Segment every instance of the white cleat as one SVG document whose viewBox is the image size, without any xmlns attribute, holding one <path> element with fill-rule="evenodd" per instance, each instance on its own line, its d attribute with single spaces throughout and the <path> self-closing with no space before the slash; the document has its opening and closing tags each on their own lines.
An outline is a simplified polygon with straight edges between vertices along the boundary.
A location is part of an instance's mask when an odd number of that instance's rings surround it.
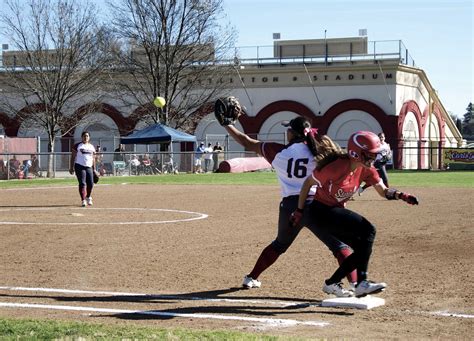
<svg viewBox="0 0 474 341">
<path fill-rule="evenodd" d="M 86 207 L 87 205 L 87 201 L 86 200 L 82 200 L 82 204 L 81 205 L 82 207 Z"/>
<path fill-rule="evenodd" d="M 93 204 L 92 197 L 87 197 L 86 200 L 88 206 L 92 206 Z"/>
<path fill-rule="evenodd" d="M 378 283 L 366 280 L 364 280 L 357 285 L 355 289 L 355 296 L 358 297 L 363 297 L 370 294 L 375 294 L 380 292 L 384 290 L 387 286 L 387 284 L 382 282 Z"/>
<path fill-rule="evenodd" d="M 330 285 L 324 284 L 322 289 L 326 294 L 330 294 L 334 295 L 338 297 L 353 297 L 354 293 L 351 291 L 344 288 L 343 287 L 341 282 L 337 283 L 335 283 Z"/>
<path fill-rule="evenodd" d="M 261 282 L 248 276 L 245 276 L 243 281 L 242 286 L 245 288 L 251 289 L 252 288 L 260 288 L 261 284 Z"/>
</svg>

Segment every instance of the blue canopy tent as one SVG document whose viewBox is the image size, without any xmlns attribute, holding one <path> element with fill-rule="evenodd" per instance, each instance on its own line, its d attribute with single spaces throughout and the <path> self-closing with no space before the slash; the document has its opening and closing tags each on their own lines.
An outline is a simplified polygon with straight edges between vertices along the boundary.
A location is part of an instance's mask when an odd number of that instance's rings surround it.
<svg viewBox="0 0 474 341">
<path fill-rule="evenodd" d="M 173 151 L 173 142 L 190 142 L 194 144 L 191 150 L 195 150 L 194 145 L 197 141 L 196 137 L 192 135 L 182 132 L 162 124 L 154 124 L 143 129 L 135 132 L 128 136 L 120 138 L 120 142 L 123 144 L 169 144 L 169 150 L 171 157 L 170 161 L 172 166 L 174 164 L 172 159 Z M 163 154 L 161 163 L 163 164 Z"/>
<path fill-rule="evenodd" d="M 182 132 L 162 124 L 154 124 L 143 129 L 135 132 L 128 136 L 124 137 L 120 140 L 122 144 L 153 144 L 160 143 L 183 142 L 198 142 L 195 136 Z"/>
</svg>

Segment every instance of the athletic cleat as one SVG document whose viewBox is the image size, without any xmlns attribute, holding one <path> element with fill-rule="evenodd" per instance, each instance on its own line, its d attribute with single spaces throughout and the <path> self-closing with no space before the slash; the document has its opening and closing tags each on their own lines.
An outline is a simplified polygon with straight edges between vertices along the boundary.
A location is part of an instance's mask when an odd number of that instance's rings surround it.
<svg viewBox="0 0 474 341">
<path fill-rule="evenodd" d="M 350 297 L 354 296 L 354 294 L 351 290 L 344 289 L 341 282 L 332 284 L 329 285 L 325 283 L 322 289 L 326 294 L 330 294 L 334 295 L 338 297 Z"/>
<path fill-rule="evenodd" d="M 361 186 L 360 186 L 357 191 L 359 196 L 362 196 L 360 195 L 364 192 L 364 188 Z"/>
<path fill-rule="evenodd" d="M 81 205 L 82 207 L 86 207 L 87 206 L 87 202 L 84 198 L 84 200 L 82 200 L 82 204 Z"/>
<path fill-rule="evenodd" d="M 245 288 L 251 289 L 249 288 L 260 288 L 261 284 L 261 282 L 256 279 L 251 278 L 253 277 L 245 276 L 242 285 Z"/>
<path fill-rule="evenodd" d="M 382 283 L 378 283 L 366 280 L 364 280 L 358 284 L 355 289 L 355 296 L 358 297 L 363 297 L 370 294 L 375 294 L 385 290 L 386 286 L 387 286 L 386 283 L 380 282 Z"/>
<path fill-rule="evenodd" d="M 92 197 L 87 197 L 86 199 L 87 205 L 92 206 L 93 204 Z"/>
</svg>

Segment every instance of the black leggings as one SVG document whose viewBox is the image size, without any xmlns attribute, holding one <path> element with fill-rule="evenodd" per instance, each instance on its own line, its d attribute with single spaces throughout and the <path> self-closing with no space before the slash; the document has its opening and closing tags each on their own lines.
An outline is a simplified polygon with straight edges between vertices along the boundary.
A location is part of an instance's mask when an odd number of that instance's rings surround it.
<svg viewBox="0 0 474 341">
<path fill-rule="evenodd" d="M 351 247 L 354 251 L 349 257 L 344 260 L 340 266 L 327 282 L 329 284 L 340 282 L 346 275 L 357 268 L 357 277 L 359 282 L 366 279 L 369 260 L 372 252 L 372 246 L 375 239 L 376 231 L 375 227 L 366 219 L 362 216 L 352 211 L 345 208 L 327 206 L 315 200 L 310 206 L 311 214 L 311 220 L 322 230 L 326 231 L 333 236 Z"/>
<path fill-rule="evenodd" d="M 81 165 L 77 163 L 75 163 L 75 173 L 78 181 L 79 187 L 79 193 L 81 197 L 81 200 L 83 200 L 87 197 L 91 196 L 92 189 L 94 185 L 93 180 L 93 171 L 92 167 L 86 167 Z"/>
</svg>

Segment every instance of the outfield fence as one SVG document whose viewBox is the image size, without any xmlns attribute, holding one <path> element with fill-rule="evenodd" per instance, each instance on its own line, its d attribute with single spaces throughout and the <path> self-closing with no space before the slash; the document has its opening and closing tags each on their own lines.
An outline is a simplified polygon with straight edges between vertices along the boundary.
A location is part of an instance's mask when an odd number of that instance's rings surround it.
<svg viewBox="0 0 474 341">
<path fill-rule="evenodd" d="M 148 152 L 144 153 L 132 152 L 117 153 L 113 152 L 104 152 L 96 155 L 96 170 L 103 176 L 128 176 L 166 174 L 191 173 L 196 171 L 195 166 L 196 152 Z M 474 149 L 456 148 L 422 148 L 409 147 L 398 150 L 393 149 L 394 160 L 388 161 L 387 169 L 426 170 L 430 169 L 435 170 L 474 170 Z M 70 177 L 69 169 L 71 153 L 56 152 L 54 153 L 0 153 L 0 180 L 21 179 L 27 179 L 41 177 Z M 221 162 L 230 159 L 237 158 L 256 157 L 256 153 L 239 151 L 225 151 L 218 153 L 212 153 L 212 159 L 206 162 L 201 155 L 202 172 L 215 172 Z M 400 157 L 401 162 L 393 162 Z M 394 167 L 397 163 L 401 167 Z M 52 170 L 48 173 L 48 168 Z"/>
</svg>

